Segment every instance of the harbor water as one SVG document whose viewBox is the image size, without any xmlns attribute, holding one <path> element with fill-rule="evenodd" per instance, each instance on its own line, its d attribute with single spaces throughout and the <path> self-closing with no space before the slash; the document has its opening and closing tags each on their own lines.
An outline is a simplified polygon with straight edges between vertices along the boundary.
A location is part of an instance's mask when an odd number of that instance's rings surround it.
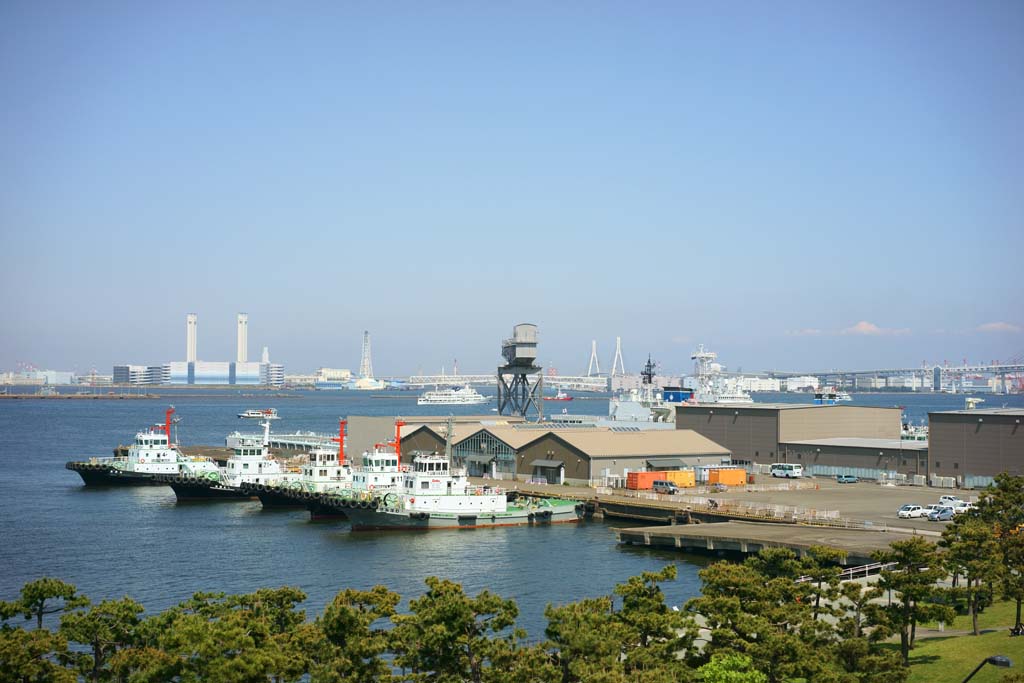
<svg viewBox="0 0 1024 683">
<path fill-rule="evenodd" d="M 516 601 L 520 609 L 519 623 L 534 641 L 543 638 L 545 605 L 610 594 L 617 582 L 672 562 L 678 566 L 678 580 L 664 587 L 669 604 L 680 605 L 699 592 L 698 570 L 710 560 L 700 556 L 617 545 L 609 523 L 591 522 L 543 527 L 420 532 L 351 532 L 345 522 L 310 522 L 305 511 L 263 511 L 258 501 L 177 504 L 170 487 L 85 489 L 78 475 L 64 468 L 65 461 L 108 455 L 117 443 L 129 444 L 137 430 L 161 420 L 165 407 L 173 402 L 180 417 L 177 438 L 184 445 L 222 445 L 226 434 L 242 427 L 254 432 L 255 424 L 237 419 L 237 414 L 249 408 L 276 407 L 282 417 L 272 425 L 275 431 L 307 430 L 327 433 L 337 428 L 337 417 L 359 415 L 481 414 L 488 405 L 443 408 L 416 405 L 414 392 L 286 392 L 276 395 L 263 392 L 172 390 L 159 388 L 160 398 L 123 400 L 0 400 L 0 599 L 12 599 L 25 582 L 46 575 L 69 581 L 95 600 L 130 595 L 154 613 L 201 591 L 250 592 L 260 587 L 297 586 L 309 595 L 305 608 L 312 617 L 339 591 L 347 587 L 366 589 L 381 583 L 408 599 L 423 594 L 425 577 L 434 575 L 457 581 L 471 594 L 487 589 Z M 939 394 L 856 394 L 853 405 L 905 406 L 911 422 L 920 423 L 928 411 L 962 408 L 964 397 Z M 557 411 L 605 415 L 607 398 L 558 403 Z M 984 407 L 1024 406 L 1020 396 L 991 396 Z M 808 399 L 786 394 L 759 395 L 757 402 Z"/>
<path fill-rule="evenodd" d="M 170 487 L 85 488 L 77 474 L 64 468 L 65 461 L 110 455 L 114 445 L 130 443 L 138 429 L 162 420 L 165 407 L 173 403 L 180 418 L 177 438 L 183 445 L 223 445 L 226 434 L 237 429 L 256 431 L 256 423 L 236 418 L 246 408 L 276 407 L 281 418 L 273 423 L 274 431 L 308 430 L 327 433 L 337 429 L 337 417 L 351 415 L 483 414 L 489 406 L 417 407 L 416 393 L 296 392 L 274 397 L 262 392 L 169 391 L 161 388 L 159 399 L 107 400 L 0 400 L 0 562 L 0 599 L 13 599 L 24 582 L 46 575 L 69 581 L 95 600 L 130 595 L 153 613 L 180 602 L 196 591 L 250 592 L 262 587 L 297 586 L 309 595 L 305 606 L 310 617 L 318 613 L 341 588 L 367 589 L 381 583 L 407 600 L 425 592 L 424 578 L 434 575 L 458 581 L 470 595 L 486 589 L 518 602 L 519 622 L 533 640 L 543 639 L 545 605 L 610 594 L 616 584 L 641 572 L 676 562 L 679 578 L 664 589 L 671 604 L 680 605 L 699 591 L 697 572 L 704 558 L 616 545 L 610 526 L 600 522 L 534 527 L 418 532 L 351 532 L 346 522 L 310 522 L 306 511 L 264 511 L 258 501 L 178 504 Z M 567 411 L 607 412 L 607 400 L 576 400 Z"/>
</svg>

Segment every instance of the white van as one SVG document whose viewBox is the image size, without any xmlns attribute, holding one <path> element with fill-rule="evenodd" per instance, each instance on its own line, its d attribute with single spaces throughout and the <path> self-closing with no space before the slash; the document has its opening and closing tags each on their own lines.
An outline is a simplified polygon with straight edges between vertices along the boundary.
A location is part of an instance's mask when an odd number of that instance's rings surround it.
<svg viewBox="0 0 1024 683">
<path fill-rule="evenodd" d="M 780 463 L 776 463 L 771 465 L 771 476 L 785 478 L 799 478 L 803 477 L 803 466 L 799 464 Z"/>
</svg>

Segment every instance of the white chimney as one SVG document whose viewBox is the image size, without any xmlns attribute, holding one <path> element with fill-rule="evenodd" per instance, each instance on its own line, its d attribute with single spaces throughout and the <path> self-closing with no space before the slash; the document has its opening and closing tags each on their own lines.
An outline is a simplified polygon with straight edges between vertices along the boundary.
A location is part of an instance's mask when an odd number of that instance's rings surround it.
<svg viewBox="0 0 1024 683">
<path fill-rule="evenodd" d="M 196 362 L 197 356 L 197 315 L 193 313 L 187 314 L 187 332 L 186 355 L 186 361 L 192 363 Z"/>
<path fill-rule="evenodd" d="M 237 357 L 236 359 L 238 363 L 243 363 L 247 362 L 247 333 L 248 317 L 246 313 L 239 313 L 237 316 Z"/>
</svg>

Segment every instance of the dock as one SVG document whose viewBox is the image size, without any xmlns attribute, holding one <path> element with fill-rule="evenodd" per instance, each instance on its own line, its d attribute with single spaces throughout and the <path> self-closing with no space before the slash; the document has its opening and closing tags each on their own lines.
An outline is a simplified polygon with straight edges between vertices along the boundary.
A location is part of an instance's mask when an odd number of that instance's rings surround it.
<svg viewBox="0 0 1024 683">
<path fill-rule="evenodd" d="M 618 543 L 674 549 L 684 551 L 705 551 L 723 554 L 728 552 L 746 554 L 756 553 L 764 548 L 779 547 L 789 548 L 803 556 L 812 546 L 821 545 L 838 549 L 848 553 L 843 565 L 854 566 L 872 562 L 871 553 L 888 547 L 894 541 L 907 539 L 906 534 L 889 531 L 870 531 L 819 527 L 790 524 L 779 524 L 738 521 L 730 521 L 707 524 L 660 526 L 652 527 L 618 528 L 614 530 Z"/>
</svg>

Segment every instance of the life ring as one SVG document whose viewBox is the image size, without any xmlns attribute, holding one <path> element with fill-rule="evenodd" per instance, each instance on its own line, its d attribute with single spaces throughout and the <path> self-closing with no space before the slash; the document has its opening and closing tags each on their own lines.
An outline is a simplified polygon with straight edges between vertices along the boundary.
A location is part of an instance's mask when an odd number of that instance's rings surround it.
<svg viewBox="0 0 1024 683">
<path fill-rule="evenodd" d="M 415 498 L 410 498 L 410 504 L 414 504 L 415 502 Z"/>
</svg>

